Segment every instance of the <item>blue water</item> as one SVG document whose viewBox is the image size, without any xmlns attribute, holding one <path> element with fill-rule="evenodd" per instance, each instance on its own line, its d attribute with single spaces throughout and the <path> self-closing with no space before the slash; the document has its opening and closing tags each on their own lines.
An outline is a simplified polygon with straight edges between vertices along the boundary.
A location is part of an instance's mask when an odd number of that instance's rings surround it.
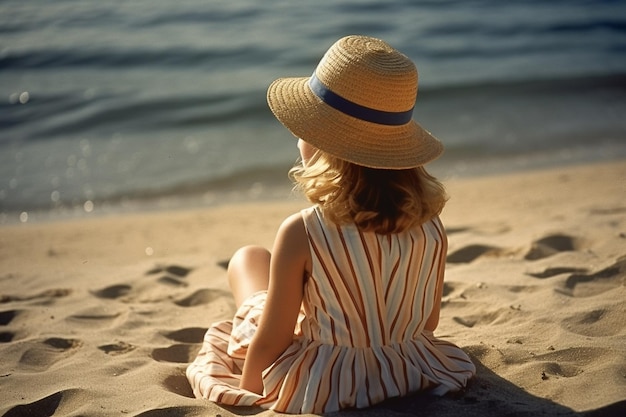
<svg viewBox="0 0 626 417">
<path fill-rule="evenodd" d="M 420 74 L 420 91 L 414 117 L 443 141 L 447 151 L 430 169 L 444 178 L 585 161 L 626 158 L 626 1 L 537 0 L 515 1 L 487 0 L 376 1 L 202 0 L 109 0 L 100 2 L 80 0 L 5 0 L 0 3 L 0 223 L 56 215 L 89 215 L 122 207 L 157 208 L 166 205 L 216 204 L 225 200 L 270 197 L 290 188 L 285 173 L 298 156 L 294 140 L 270 114 L 265 103 L 266 86 L 278 76 L 309 76 L 325 50 L 341 36 L 358 33 L 382 38 L 415 60 Z"/>
</svg>

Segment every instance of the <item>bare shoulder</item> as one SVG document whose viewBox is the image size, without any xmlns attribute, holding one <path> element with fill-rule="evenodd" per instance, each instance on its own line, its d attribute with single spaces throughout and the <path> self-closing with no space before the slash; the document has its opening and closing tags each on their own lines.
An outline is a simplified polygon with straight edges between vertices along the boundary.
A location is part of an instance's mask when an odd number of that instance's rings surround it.
<svg viewBox="0 0 626 417">
<path fill-rule="evenodd" d="M 282 223 L 278 230 L 277 239 L 283 240 L 287 243 L 299 246 L 304 244 L 304 246 L 308 247 L 308 241 L 304 221 L 300 213 L 295 213 L 286 218 Z"/>
<path fill-rule="evenodd" d="M 300 231 L 305 232 L 304 220 L 301 213 L 297 212 L 297 213 L 292 214 L 285 219 L 281 224 L 280 229 L 286 229 L 287 231 L 296 232 Z"/>
<path fill-rule="evenodd" d="M 285 219 L 279 228 L 276 238 L 274 250 L 274 254 L 288 257 L 295 261 L 296 259 L 302 262 L 306 265 L 310 265 L 310 254 L 307 233 L 301 213 L 295 213 Z"/>
</svg>

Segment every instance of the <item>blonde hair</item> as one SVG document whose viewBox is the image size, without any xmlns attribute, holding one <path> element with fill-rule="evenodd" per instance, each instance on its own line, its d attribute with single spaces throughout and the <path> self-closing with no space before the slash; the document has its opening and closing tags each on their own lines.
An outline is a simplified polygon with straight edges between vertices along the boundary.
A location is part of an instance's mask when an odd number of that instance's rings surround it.
<svg viewBox="0 0 626 417">
<path fill-rule="evenodd" d="M 318 149 L 306 164 L 301 164 L 292 168 L 289 173 L 295 184 L 295 189 L 300 190 L 310 202 L 319 205 L 325 218 L 336 224 L 354 223 L 362 230 L 385 234 L 397 233 L 417 226 L 429 220 L 441 212 L 447 200 L 447 196 L 443 185 L 434 177 L 427 173 L 423 167 L 399 170 L 369 168 L 351 163 L 328 154 Z"/>
</svg>

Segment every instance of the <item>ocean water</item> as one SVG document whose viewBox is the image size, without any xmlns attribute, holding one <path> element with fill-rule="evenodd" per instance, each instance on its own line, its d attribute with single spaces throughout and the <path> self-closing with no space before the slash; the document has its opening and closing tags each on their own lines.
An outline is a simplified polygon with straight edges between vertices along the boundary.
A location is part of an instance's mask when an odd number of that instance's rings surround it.
<svg viewBox="0 0 626 417">
<path fill-rule="evenodd" d="M 282 0 L 132 0 L 83 1 L 76 0 L 5 0 L 0 3 L 0 223 L 131 210 L 218 204 L 226 200 L 270 198 L 284 195 L 290 185 L 285 173 L 298 157 L 294 138 L 273 118 L 265 103 L 265 89 L 276 77 L 309 75 L 327 48 L 343 35 L 362 34 L 380 37 L 415 60 L 421 77 L 414 118 L 445 142 L 446 152 L 430 169 L 444 178 L 588 161 L 626 158 L 626 2 L 567 0 L 399 0 L 377 1 L 318 0 L 309 2 Z"/>
</svg>

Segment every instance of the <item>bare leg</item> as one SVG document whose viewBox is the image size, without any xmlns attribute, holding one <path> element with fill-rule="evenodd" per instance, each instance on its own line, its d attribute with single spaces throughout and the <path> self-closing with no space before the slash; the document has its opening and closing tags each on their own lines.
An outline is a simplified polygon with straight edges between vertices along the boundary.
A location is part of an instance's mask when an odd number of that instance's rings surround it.
<svg viewBox="0 0 626 417">
<path fill-rule="evenodd" d="M 237 308 L 241 305 L 245 299 L 256 292 L 263 290 L 267 290 L 269 282 L 270 252 L 264 248 L 257 246 L 245 246 L 235 252 L 228 265 L 228 274 L 229 282 L 235 301 Z"/>
</svg>

